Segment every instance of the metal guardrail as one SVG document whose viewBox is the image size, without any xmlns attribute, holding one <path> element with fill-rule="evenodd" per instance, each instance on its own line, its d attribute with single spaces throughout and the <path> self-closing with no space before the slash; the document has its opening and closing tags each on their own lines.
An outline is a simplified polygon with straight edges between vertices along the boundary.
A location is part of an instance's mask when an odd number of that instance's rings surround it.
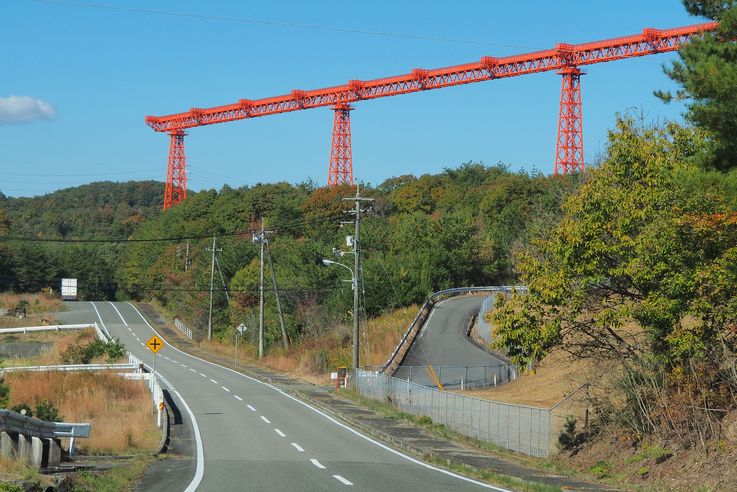
<svg viewBox="0 0 737 492">
<path fill-rule="evenodd" d="M 518 368 L 504 362 L 493 365 L 463 366 L 431 366 L 442 387 L 447 390 L 458 389 L 462 390 L 494 387 L 518 378 Z M 425 386 L 432 387 L 437 387 L 437 383 L 430 373 L 429 366 L 411 366 L 401 365 L 395 371 L 393 377 Z"/>
<path fill-rule="evenodd" d="M 0 369 L 0 374 L 7 372 L 30 371 L 30 372 L 51 371 L 88 371 L 111 370 L 129 370 L 138 369 L 138 364 L 133 364 L 130 363 L 126 364 L 81 364 L 59 365 L 29 366 L 17 366 L 5 367 Z"/>
<path fill-rule="evenodd" d="M 527 286 L 488 286 L 484 287 L 477 287 L 457 288 L 442 290 L 431 294 L 426 300 L 415 318 L 380 372 L 388 375 L 392 375 L 404 358 L 409 350 L 415 338 L 424 325 L 430 313 L 436 304 L 442 300 L 462 295 L 490 292 L 510 292 L 527 291 Z"/>
<path fill-rule="evenodd" d="M 48 422 L 35 418 L 26 416 L 19 413 L 4 409 L 0 409 L 0 430 L 11 433 L 20 434 L 41 438 L 58 438 L 65 437 L 86 438 L 90 436 L 91 424 L 87 423 Z"/>
<path fill-rule="evenodd" d="M 193 337 L 192 330 L 185 325 L 182 321 L 177 318 L 174 318 L 174 323 L 177 328 L 186 336 L 190 339 L 194 338 Z"/>
<path fill-rule="evenodd" d="M 0 334 L 21 333 L 25 334 L 29 332 L 50 331 L 73 330 L 79 329 L 94 328 L 96 331 L 98 338 L 106 342 L 111 340 L 112 338 L 109 333 L 99 327 L 96 322 L 92 324 L 79 324 L 57 325 L 34 326 L 28 327 L 6 328 L 0 329 Z"/>
</svg>

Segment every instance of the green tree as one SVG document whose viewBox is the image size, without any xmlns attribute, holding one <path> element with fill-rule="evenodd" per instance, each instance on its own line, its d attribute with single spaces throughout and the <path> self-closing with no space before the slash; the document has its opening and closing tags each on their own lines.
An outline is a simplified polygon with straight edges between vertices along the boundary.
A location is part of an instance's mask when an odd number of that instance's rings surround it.
<svg viewBox="0 0 737 492">
<path fill-rule="evenodd" d="M 631 120 L 619 120 L 618 131 L 610 133 L 609 158 L 564 205 L 565 216 L 549 235 L 521 253 L 519 266 L 530 293 L 501 306 L 495 315 L 499 347 L 505 347 L 519 364 L 541 359 L 552 347 L 560 344 L 582 357 L 618 357 L 622 360 L 649 351 L 672 363 L 705 356 L 707 347 L 714 347 L 729 339 L 725 330 L 737 320 L 737 272 L 728 266 L 737 252 L 737 214 L 713 188 L 695 188 L 696 179 L 687 180 L 683 177 L 703 172 L 689 166 L 688 161 L 700 147 L 698 132 L 671 123 L 664 128 L 638 129 Z M 634 326 L 644 329 L 644 339 Z"/>
<path fill-rule="evenodd" d="M 737 36 L 737 3 L 733 0 L 683 0 L 687 10 L 694 15 L 704 16 L 720 21 L 716 31 L 694 39 L 679 51 L 681 61 L 675 61 L 665 69 L 666 74 L 681 86 L 675 98 L 688 100 L 686 118 L 691 122 L 707 132 L 708 138 L 704 153 L 699 157 L 703 165 L 721 170 L 728 170 L 737 166 L 737 120 L 734 116 L 737 112 L 737 93 L 734 89 L 737 78 L 737 45 L 734 41 Z M 655 94 L 668 103 L 674 96 L 670 93 L 659 91 Z"/>
</svg>

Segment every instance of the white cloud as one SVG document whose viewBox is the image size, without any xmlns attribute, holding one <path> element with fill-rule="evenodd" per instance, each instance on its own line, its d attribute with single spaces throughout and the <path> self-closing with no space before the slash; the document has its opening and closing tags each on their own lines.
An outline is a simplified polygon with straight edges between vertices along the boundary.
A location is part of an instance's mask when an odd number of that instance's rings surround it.
<svg viewBox="0 0 737 492">
<path fill-rule="evenodd" d="M 51 119 L 55 116 L 56 112 L 52 105 L 42 100 L 27 96 L 20 96 L 12 95 L 8 97 L 0 97 L 0 125 L 4 124 L 25 123 L 41 120 Z"/>
</svg>

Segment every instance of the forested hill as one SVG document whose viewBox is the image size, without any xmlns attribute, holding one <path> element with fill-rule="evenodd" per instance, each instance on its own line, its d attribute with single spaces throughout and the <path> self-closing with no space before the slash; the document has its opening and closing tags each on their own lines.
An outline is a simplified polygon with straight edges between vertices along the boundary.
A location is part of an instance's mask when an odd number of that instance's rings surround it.
<svg viewBox="0 0 737 492">
<path fill-rule="evenodd" d="M 7 197 L 0 193 L 0 205 L 10 223 L 10 235 L 44 238 L 125 238 L 131 235 L 142 219 L 152 217 L 160 213 L 163 200 L 164 183 L 153 181 L 133 181 L 118 183 L 106 181 L 61 190 L 45 195 L 28 198 L 17 198 Z"/>
</svg>

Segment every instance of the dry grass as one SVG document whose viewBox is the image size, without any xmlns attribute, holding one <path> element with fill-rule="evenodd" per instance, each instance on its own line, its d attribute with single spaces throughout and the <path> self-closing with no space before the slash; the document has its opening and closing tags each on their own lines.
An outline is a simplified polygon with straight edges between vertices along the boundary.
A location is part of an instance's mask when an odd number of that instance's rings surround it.
<svg viewBox="0 0 737 492">
<path fill-rule="evenodd" d="M 4 379 L 11 388 L 10 406 L 25 403 L 34 408 L 37 404 L 46 399 L 50 400 L 59 410 L 63 420 L 71 422 L 88 422 L 93 425 L 90 439 L 79 439 L 80 453 L 101 454 L 130 453 L 142 450 L 156 450 L 160 437 L 160 431 L 156 428 L 150 393 L 145 382 L 126 380 L 114 374 L 85 372 L 49 372 L 26 372 L 8 373 Z"/>
<path fill-rule="evenodd" d="M 7 367 L 16 366 L 39 365 L 51 365 L 62 364 L 62 355 L 67 348 L 72 345 L 85 345 L 96 338 L 96 331 L 91 328 L 87 329 L 60 331 L 53 331 L 33 332 L 25 334 L 10 334 L 0 335 L 0 342 L 10 342 L 14 341 L 23 342 L 53 342 L 54 344 L 51 349 L 31 358 L 8 358 L 3 361 L 3 365 Z M 104 357 L 98 361 L 93 362 L 105 362 Z"/>
<path fill-rule="evenodd" d="M 304 339 L 298 344 L 294 344 L 288 352 L 280 345 L 270 347 L 260 363 L 270 368 L 293 375 L 317 384 L 330 384 L 330 372 L 341 366 L 350 366 L 352 362 L 352 326 L 339 326 L 322 336 Z M 361 365 L 378 366 L 386 362 L 417 313 L 418 306 L 409 306 L 369 320 L 367 324 L 362 324 L 361 345 Z M 214 340 L 204 340 L 199 343 L 200 348 L 232 359 L 234 354 L 233 340 L 226 341 Z M 257 364 L 257 348 L 254 344 L 238 343 L 238 362 L 245 364 Z M 328 371 L 318 370 L 317 359 L 323 359 L 328 366 Z"/>
<path fill-rule="evenodd" d="M 27 310 L 27 314 L 36 314 L 63 311 L 63 304 L 59 298 L 55 296 L 44 294 L 26 294 L 0 293 L 0 307 L 5 308 L 14 308 L 24 298 L 29 304 Z"/>
</svg>

